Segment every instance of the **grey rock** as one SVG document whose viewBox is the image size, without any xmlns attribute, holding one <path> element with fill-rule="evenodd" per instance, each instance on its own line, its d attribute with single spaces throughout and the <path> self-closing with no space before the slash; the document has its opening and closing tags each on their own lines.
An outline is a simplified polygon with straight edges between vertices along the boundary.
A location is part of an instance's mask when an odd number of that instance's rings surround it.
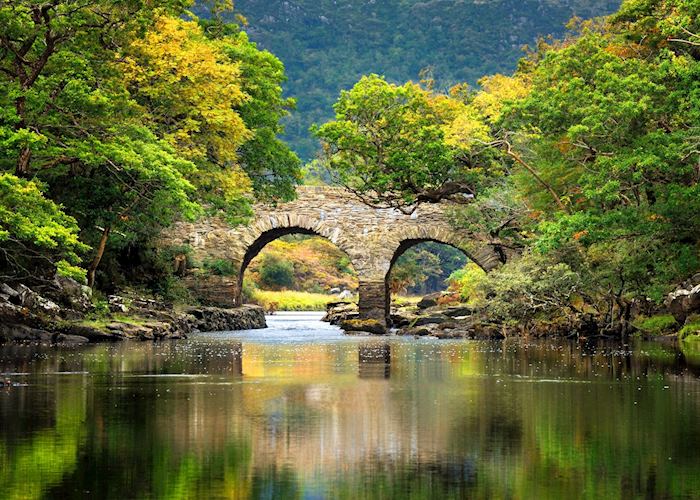
<svg viewBox="0 0 700 500">
<path fill-rule="evenodd" d="M 438 300 L 442 297 L 442 293 L 436 293 L 430 294 L 423 297 L 417 304 L 418 309 L 425 309 L 439 305 L 438 304 Z"/>
<path fill-rule="evenodd" d="M 678 322 L 682 324 L 689 315 L 693 314 L 700 313 L 700 285 L 697 285 L 691 289 L 683 289 L 677 290 L 668 295 L 665 304 L 670 313 L 675 317 Z"/>
<path fill-rule="evenodd" d="M 19 294 L 15 289 L 4 283 L 0 283 L 0 293 L 1 293 L 8 296 L 9 297 L 19 297 Z"/>
<path fill-rule="evenodd" d="M 53 336 L 52 333 L 44 330 L 33 328 L 29 326 L 21 324 L 0 323 L 0 342 L 50 342 Z"/>
<path fill-rule="evenodd" d="M 417 327 L 417 326 L 432 325 L 438 325 L 446 322 L 450 319 L 443 315 L 429 315 L 431 316 L 420 317 L 414 322 L 412 326 Z"/>
<path fill-rule="evenodd" d="M 449 317 L 453 318 L 470 316 L 474 313 L 474 309 L 470 307 L 466 306 L 458 306 L 456 307 L 450 307 L 444 310 L 443 314 Z"/>
<path fill-rule="evenodd" d="M 369 319 L 348 319 L 350 320 L 345 320 L 340 323 L 340 327 L 346 332 L 368 332 L 375 335 L 385 335 L 387 332 L 386 325 L 381 321 Z"/>
<path fill-rule="evenodd" d="M 58 334 L 53 339 L 54 343 L 68 345 L 81 345 L 89 343 L 89 339 L 82 336 L 74 335 Z"/>
<path fill-rule="evenodd" d="M 86 312 L 92 308 L 92 289 L 79 283 L 73 279 L 66 277 L 57 275 L 54 279 L 54 285 L 57 290 L 55 298 L 66 307 L 82 312 Z"/>
</svg>

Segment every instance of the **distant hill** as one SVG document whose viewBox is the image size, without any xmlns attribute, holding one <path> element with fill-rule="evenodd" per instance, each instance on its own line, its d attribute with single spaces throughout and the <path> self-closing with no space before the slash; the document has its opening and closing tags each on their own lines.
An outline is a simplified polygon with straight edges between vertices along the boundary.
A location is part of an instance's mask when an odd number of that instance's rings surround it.
<svg viewBox="0 0 700 500">
<path fill-rule="evenodd" d="M 332 107 L 341 89 L 349 88 L 364 74 L 377 73 L 397 82 L 417 79 L 422 68 L 432 67 L 434 76 L 441 86 L 447 87 L 459 82 L 474 84 L 482 76 L 499 72 L 511 72 L 522 54 L 522 45 L 532 45 L 539 36 L 562 35 L 567 21 L 575 15 L 586 18 L 608 14 L 619 8 L 620 0 L 253 0 L 236 0 L 236 9 L 249 20 L 246 30 L 258 45 L 275 53 L 285 64 L 289 78 L 288 94 L 298 98 L 298 111 L 287 125 L 287 140 L 306 161 L 314 156 L 318 145 L 308 132 L 310 124 L 323 122 L 332 116 Z"/>
</svg>

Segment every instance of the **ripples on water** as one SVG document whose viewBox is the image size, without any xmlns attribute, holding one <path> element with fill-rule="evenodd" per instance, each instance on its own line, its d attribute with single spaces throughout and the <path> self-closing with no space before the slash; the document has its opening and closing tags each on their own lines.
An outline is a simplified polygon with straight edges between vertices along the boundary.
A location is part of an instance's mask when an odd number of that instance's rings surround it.
<svg viewBox="0 0 700 500">
<path fill-rule="evenodd" d="M 16 386 L 0 389 L 0 498 L 419 498 L 700 498 L 700 359 L 660 344 L 581 344 L 573 342 L 493 342 L 392 338 L 346 337 L 335 327 L 319 322 L 319 314 L 287 314 L 270 317 L 268 330 L 198 334 L 187 341 L 152 344 L 133 343 L 66 348 L 31 346 L 0 346 L 0 378 L 9 378 Z"/>
</svg>

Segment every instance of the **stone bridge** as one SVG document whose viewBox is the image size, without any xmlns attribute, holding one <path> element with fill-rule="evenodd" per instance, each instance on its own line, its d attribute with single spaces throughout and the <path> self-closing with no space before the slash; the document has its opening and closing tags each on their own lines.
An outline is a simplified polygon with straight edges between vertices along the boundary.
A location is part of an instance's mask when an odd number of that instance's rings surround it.
<svg viewBox="0 0 700 500">
<path fill-rule="evenodd" d="M 168 232 L 168 244 L 188 245 L 193 249 L 195 260 L 210 258 L 231 260 L 237 271 L 237 278 L 229 283 L 228 298 L 214 302 L 240 304 L 243 276 L 248 265 L 264 246 L 276 239 L 289 234 L 304 234 L 325 237 L 348 255 L 359 277 L 359 307 L 362 318 L 388 319 L 390 300 L 388 279 L 393 263 L 409 248 L 419 243 L 430 241 L 446 244 L 460 249 L 473 261 L 485 270 L 489 270 L 501 264 L 502 254 L 494 245 L 477 241 L 456 231 L 450 224 L 451 203 L 423 204 L 410 215 L 391 209 L 377 209 L 369 207 L 352 194 L 340 187 L 298 187 L 298 197 L 292 201 L 274 206 L 261 204 L 254 207 L 254 217 L 249 225 L 232 228 L 221 220 L 212 219 L 191 223 L 179 223 Z"/>
</svg>

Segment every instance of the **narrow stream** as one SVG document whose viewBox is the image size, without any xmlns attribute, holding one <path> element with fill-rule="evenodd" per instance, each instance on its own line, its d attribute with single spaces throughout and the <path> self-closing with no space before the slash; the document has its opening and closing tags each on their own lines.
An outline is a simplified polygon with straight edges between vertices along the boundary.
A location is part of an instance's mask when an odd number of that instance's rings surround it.
<svg viewBox="0 0 700 500">
<path fill-rule="evenodd" d="M 267 330 L 196 334 L 186 341 L 162 343 L 129 343 L 66 348 L 39 346 L 0 346 L 0 378 L 12 380 L 14 386 L 0 389 L 0 499 L 29 498 L 359 498 L 700 498 L 700 359 L 688 359 L 671 346 L 649 343 L 583 344 L 565 341 L 445 341 L 405 338 L 349 337 L 321 321 L 318 313 L 282 313 L 269 317 Z"/>
</svg>

